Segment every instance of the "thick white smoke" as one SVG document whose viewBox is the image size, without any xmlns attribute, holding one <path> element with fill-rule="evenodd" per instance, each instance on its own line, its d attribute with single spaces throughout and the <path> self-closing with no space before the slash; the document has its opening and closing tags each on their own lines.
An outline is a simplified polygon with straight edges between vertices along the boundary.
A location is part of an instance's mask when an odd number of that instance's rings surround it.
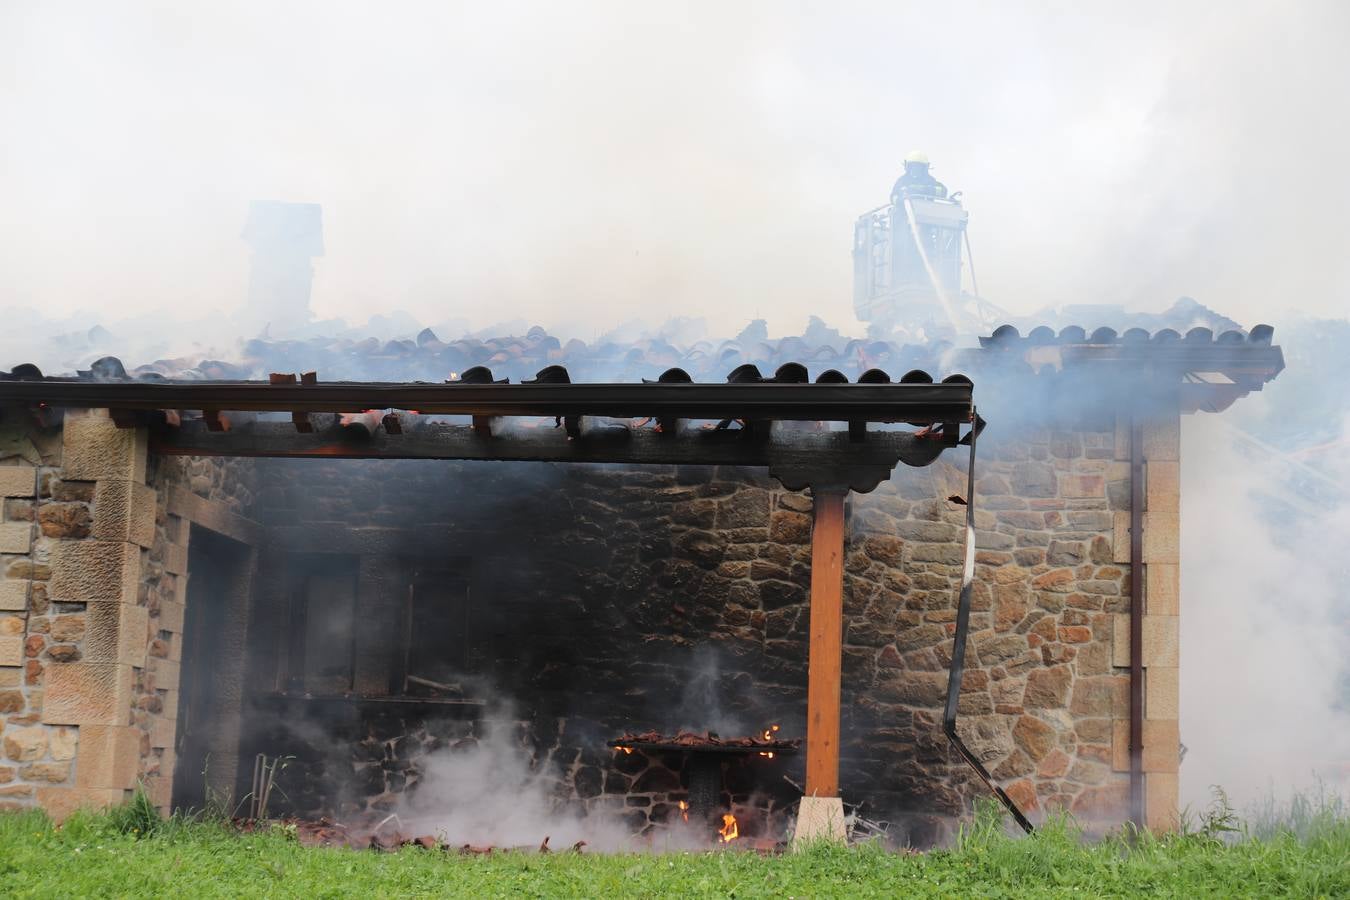
<svg viewBox="0 0 1350 900">
<path fill-rule="evenodd" d="M 1210 798 L 1210 785 L 1222 786 L 1240 804 L 1249 805 L 1272 795 L 1280 802 L 1320 781 L 1350 794 L 1350 713 L 1346 693 L 1350 605 L 1345 600 L 1347 560 L 1350 549 L 1350 506 L 1321 507 L 1304 503 L 1295 515 L 1274 519 L 1271 493 L 1288 489 L 1280 463 L 1239 454 L 1221 416 L 1196 415 L 1183 420 L 1182 481 L 1181 737 L 1188 750 L 1181 769 L 1182 801 L 1201 809 Z M 1332 475 L 1350 486 L 1350 461 L 1343 452 L 1333 463 Z"/>
<path fill-rule="evenodd" d="M 247 292 L 249 252 L 240 234 L 252 200 L 306 201 L 323 205 L 326 255 L 317 262 L 315 314 L 362 322 L 372 313 L 404 308 L 428 325 L 463 316 L 474 329 L 510 316 L 589 340 L 616 321 L 703 315 L 720 335 L 761 314 L 778 334 L 815 314 L 840 327 L 849 323 L 852 219 L 884 201 L 906 151 L 927 149 L 942 180 L 965 193 L 983 293 L 1016 314 L 1063 303 L 1160 303 L 1191 294 L 1246 322 L 1263 320 L 1273 297 L 1328 315 L 1342 303 L 1350 272 L 1339 214 L 1350 202 L 1350 128 L 1341 112 L 1350 8 L 1343 2 L 1106 5 L 857 3 L 829 9 L 779 2 L 673 4 L 417 3 L 373 7 L 330 2 L 57 4 L 12 0 L 0 5 L 0 50 L 15 75 L 0 78 L 0 310 L 90 311 L 84 318 L 154 314 L 143 326 L 165 334 L 164 311 L 232 313 Z"/>
<path fill-rule="evenodd" d="M 545 761 L 535 760 L 521 739 L 520 724 L 509 719 L 494 719 L 485 723 L 488 732 L 479 740 L 460 747 L 448 747 L 431 754 L 422 763 L 418 784 L 398 810 L 404 834 L 434 835 L 452 846 L 467 844 L 505 848 L 537 848 L 547 836 L 552 850 L 566 849 L 581 840 L 594 850 L 634 849 L 633 840 L 614 809 L 598 810 L 589 817 L 561 803 L 557 789 L 559 773 Z"/>
</svg>

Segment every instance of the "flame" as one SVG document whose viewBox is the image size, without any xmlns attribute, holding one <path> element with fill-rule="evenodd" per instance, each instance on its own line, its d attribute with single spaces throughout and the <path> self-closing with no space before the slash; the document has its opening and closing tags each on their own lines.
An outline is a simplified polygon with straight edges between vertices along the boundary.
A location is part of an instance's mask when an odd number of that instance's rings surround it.
<svg viewBox="0 0 1350 900">
<path fill-rule="evenodd" d="M 728 843 L 737 839 L 739 835 L 737 821 L 734 815 L 729 813 L 722 816 L 723 824 L 718 830 L 720 843 Z"/>
<path fill-rule="evenodd" d="M 773 724 L 762 732 L 761 740 L 767 742 L 774 740 L 774 736 L 780 729 L 779 724 Z M 775 757 L 773 752 L 760 752 L 759 756 L 771 759 Z"/>
<path fill-rule="evenodd" d="M 621 751 L 625 753 L 630 755 L 634 752 L 633 748 L 628 746 L 619 745 L 615 747 L 616 751 Z"/>
<path fill-rule="evenodd" d="M 689 822 L 688 803 L 682 800 L 677 803 L 680 810 L 683 821 Z"/>
</svg>

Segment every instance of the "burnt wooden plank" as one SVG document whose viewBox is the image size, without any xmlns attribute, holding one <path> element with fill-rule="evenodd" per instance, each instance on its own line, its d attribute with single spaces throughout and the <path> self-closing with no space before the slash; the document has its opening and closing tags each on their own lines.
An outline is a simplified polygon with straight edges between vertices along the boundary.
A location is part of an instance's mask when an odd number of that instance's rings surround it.
<svg viewBox="0 0 1350 900">
<path fill-rule="evenodd" d="M 415 431 L 392 437 L 382 431 L 357 439 L 332 429 L 309 434 L 297 433 L 288 422 L 250 421 L 223 433 L 210 433 L 201 421 L 188 421 L 179 428 L 151 431 L 151 447 L 155 453 L 170 455 L 300 458 L 373 458 L 697 465 L 724 465 L 766 467 L 786 485 L 798 490 L 827 477 L 863 491 L 870 490 L 899 463 L 915 466 L 930 465 L 955 438 L 955 430 L 938 439 L 920 438 L 906 431 L 874 431 L 865 442 L 852 442 L 847 431 L 776 430 L 766 439 L 758 440 L 736 431 L 685 430 L 677 434 L 621 427 L 596 427 L 571 440 L 563 430 L 550 427 L 503 429 L 486 438 L 469 425 L 429 423 Z"/>
<path fill-rule="evenodd" d="M 417 411 L 421 413 L 484 416 L 579 416 L 812 421 L 969 422 L 974 393 L 970 384 L 695 384 L 673 383 L 631 384 L 444 384 L 337 382 L 318 384 L 251 382 L 101 382 L 54 378 L 27 381 L 0 381 L 0 403 L 39 404 L 68 408 L 145 409 L 206 409 L 223 411 L 326 412 L 340 413 L 368 409 Z"/>
</svg>

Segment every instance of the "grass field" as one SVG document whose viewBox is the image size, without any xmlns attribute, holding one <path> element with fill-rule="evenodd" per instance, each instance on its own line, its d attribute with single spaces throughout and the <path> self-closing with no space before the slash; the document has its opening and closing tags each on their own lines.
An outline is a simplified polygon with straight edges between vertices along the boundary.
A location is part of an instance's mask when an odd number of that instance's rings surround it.
<svg viewBox="0 0 1350 900">
<path fill-rule="evenodd" d="M 983 813 L 952 850 L 903 855 L 871 847 L 849 849 L 826 847 L 775 857 L 733 851 L 659 855 L 496 854 L 480 858 L 412 847 L 397 853 L 304 848 L 283 828 L 243 835 L 218 822 L 161 821 L 129 806 L 103 815 L 77 815 L 59 829 L 38 812 L 0 814 L 0 897 L 341 897 L 424 896 L 447 897 L 1023 897 L 1100 896 L 1203 897 L 1350 897 L 1350 821 L 1340 812 L 1315 812 L 1257 839 L 1241 833 L 1230 816 L 1209 817 L 1187 835 L 1085 843 L 1068 822 L 1053 822 L 1030 837 L 1009 837 L 995 814 Z"/>
</svg>

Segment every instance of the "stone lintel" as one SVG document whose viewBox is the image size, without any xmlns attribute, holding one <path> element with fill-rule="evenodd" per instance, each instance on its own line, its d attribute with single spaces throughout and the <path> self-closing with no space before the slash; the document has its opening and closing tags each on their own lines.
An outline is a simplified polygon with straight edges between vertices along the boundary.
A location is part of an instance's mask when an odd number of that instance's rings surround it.
<svg viewBox="0 0 1350 900">
<path fill-rule="evenodd" d="M 187 544 L 186 532 L 189 522 L 201 525 L 209 530 L 250 546 L 260 546 L 264 540 L 264 529 L 259 523 L 230 511 L 221 503 L 205 499 L 179 486 L 174 486 L 170 491 L 166 507 L 170 514 L 180 519 L 179 531 L 173 533 L 174 541 Z"/>
</svg>

